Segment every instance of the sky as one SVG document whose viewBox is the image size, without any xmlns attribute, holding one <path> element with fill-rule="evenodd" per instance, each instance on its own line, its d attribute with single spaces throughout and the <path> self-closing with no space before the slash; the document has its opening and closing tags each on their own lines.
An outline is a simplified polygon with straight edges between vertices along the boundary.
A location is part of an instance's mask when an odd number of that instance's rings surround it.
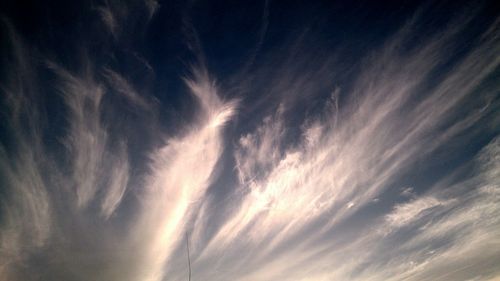
<svg viewBox="0 0 500 281">
<path fill-rule="evenodd" d="M 395 281 L 399 280 L 500 281 L 500 7 L 496 1 L 318 1 L 275 0 L 231 1 L 207 0 L 165 1 L 145 0 L 37 1 L 22 0 L 0 2 L 0 281 L 62 280 L 129 281 Z"/>
</svg>

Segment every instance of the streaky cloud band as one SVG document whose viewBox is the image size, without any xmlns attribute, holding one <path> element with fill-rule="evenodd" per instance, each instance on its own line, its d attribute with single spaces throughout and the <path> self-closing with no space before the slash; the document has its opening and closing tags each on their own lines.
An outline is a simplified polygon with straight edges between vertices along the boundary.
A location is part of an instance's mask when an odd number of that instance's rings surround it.
<svg viewBox="0 0 500 281">
<path fill-rule="evenodd" d="M 415 36 L 427 17 L 425 6 L 380 45 L 369 50 L 348 73 L 350 83 L 340 82 L 343 65 L 338 63 L 343 54 L 315 41 L 313 50 L 321 50 L 321 59 L 314 59 L 305 31 L 295 43 L 271 48 L 264 43 L 273 24 L 272 2 L 266 1 L 256 48 L 243 66 L 220 78 L 211 67 L 211 58 L 186 11 L 182 13 L 186 44 L 195 57 L 179 80 L 183 83 L 173 111 L 165 94 L 143 89 L 138 72 L 153 73 L 153 67 L 134 50 L 132 41 L 140 37 L 129 30 L 144 30 L 164 6 L 150 1 L 110 2 L 90 7 L 89 33 L 106 33 L 75 39 L 82 51 L 70 52 L 72 60 L 56 55 L 24 38 L 8 18 L 2 21 L 6 39 L 5 63 L 1 67 L 2 117 L 5 121 L 0 128 L 0 280 L 130 280 L 139 281 L 187 280 L 187 242 L 193 280 L 286 281 L 333 280 L 498 280 L 500 273 L 500 109 L 498 73 L 500 58 L 500 19 L 483 20 L 480 30 L 473 25 L 481 16 L 481 7 L 452 19 L 431 34 Z M 135 61 L 129 69 L 128 59 Z"/>
</svg>

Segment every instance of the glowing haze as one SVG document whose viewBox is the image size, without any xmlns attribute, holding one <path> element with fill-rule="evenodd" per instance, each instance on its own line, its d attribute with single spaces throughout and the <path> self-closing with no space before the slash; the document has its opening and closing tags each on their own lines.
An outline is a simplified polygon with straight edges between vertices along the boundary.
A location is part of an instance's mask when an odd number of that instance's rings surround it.
<svg viewBox="0 0 500 281">
<path fill-rule="evenodd" d="M 266 0 L 243 16 L 237 5 L 197 1 L 186 3 L 143 1 L 100 1 L 44 6 L 39 27 L 19 15 L 19 7 L 6 5 L 2 13 L 0 165 L 0 280 L 135 280 L 140 281 L 189 280 L 219 281 L 394 280 L 500 280 L 500 109 L 499 88 L 500 18 L 487 0 L 474 6 L 447 3 L 381 7 L 395 10 L 401 19 L 388 22 L 369 18 L 371 7 L 354 7 L 322 3 L 306 9 L 307 3 L 289 5 Z M 365 13 L 365 18 L 345 20 L 347 26 L 359 21 L 360 27 L 351 29 L 352 36 L 341 32 L 341 7 Z M 229 26 L 240 16 L 251 24 L 250 33 Z M 61 15 L 72 12 L 79 16 L 69 19 Z M 355 34 L 373 24 L 375 29 Z M 287 15 L 306 14 L 303 18 Z M 162 21 L 167 16 L 177 20 Z"/>
</svg>

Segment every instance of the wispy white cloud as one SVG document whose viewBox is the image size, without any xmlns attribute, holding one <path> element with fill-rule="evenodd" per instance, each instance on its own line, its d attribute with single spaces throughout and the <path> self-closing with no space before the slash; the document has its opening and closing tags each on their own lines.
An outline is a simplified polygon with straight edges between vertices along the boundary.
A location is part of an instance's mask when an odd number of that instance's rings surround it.
<svg viewBox="0 0 500 281">
<path fill-rule="evenodd" d="M 133 24 L 138 25 L 134 27 L 140 27 L 138 23 L 144 19 L 146 26 L 153 17 L 159 6 L 158 2 L 155 0 L 133 1 L 129 1 L 125 3 L 119 1 L 109 0 L 100 5 L 93 7 L 99 16 L 103 27 L 106 32 L 111 35 L 113 39 L 118 40 L 123 39 L 123 37 L 129 36 L 129 28 L 133 27 Z"/>
<path fill-rule="evenodd" d="M 330 98 L 310 114 L 296 114 L 302 100 L 312 101 L 331 83 L 325 78 L 339 71 L 332 62 L 334 54 L 317 63 L 317 70 L 294 68 L 292 58 L 282 65 L 266 62 L 280 74 L 271 76 L 255 72 L 254 77 L 266 80 L 271 93 L 278 91 L 277 100 L 282 99 L 272 114 L 251 116 L 259 125 L 239 124 L 241 134 L 227 136 L 224 127 L 250 100 L 224 99 L 224 87 L 218 85 L 205 64 L 204 56 L 183 81 L 195 102 L 186 122 L 171 132 L 154 132 L 155 144 L 144 148 L 148 157 L 141 158 L 131 149 L 126 133 L 120 130 L 122 105 L 140 115 L 153 111 L 158 102 L 142 93 L 123 73 L 97 61 L 89 54 L 82 69 L 75 71 L 52 61 L 43 66 L 51 75 L 65 119 L 55 145 L 47 145 L 43 110 L 38 99 L 36 71 L 40 68 L 29 57 L 43 56 L 34 52 L 9 28 L 13 54 L 12 71 L 2 78 L 8 130 L 12 131 L 12 141 L 0 145 L 0 181 L 7 195 L 1 199 L 0 280 L 83 280 L 134 280 L 153 281 L 186 279 L 186 238 L 190 246 L 193 275 L 196 280 L 290 280 L 497 280 L 500 273 L 497 265 L 500 260 L 500 140 L 498 136 L 498 83 L 490 79 L 498 71 L 500 46 L 497 20 L 449 64 L 458 39 L 471 21 L 473 16 L 445 27 L 437 34 L 419 42 L 412 42 L 412 30 L 419 23 L 416 17 L 362 62 L 363 66 L 349 89 L 335 88 Z M 491 136 L 486 144 L 462 167 L 446 169 L 435 164 L 462 150 L 475 136 L 485 132 Z M 118 39 L 123 22 L 130 16 L 126 7 L 118 9 L 112 3 L 98 9 L 108 32 Z M 442 170 L 440 179 L 426 181 L 421 173 L 427 165 Z M 146 8 L 148 21 L 159 5 L 154 0 L 141 5 Z M 269 8 L 266 0 L 263 31 L 257 49 L 261 48 L 267 25 Z M 258 87 L 242 81 L 243 92 L 251 92 Z M 299 44 L 291 47 L 294 59 L 301 52 Z M 220 185 L 229 185 L 229 195 L 220 193 Z M 193 49 L 200 51 L 202 43 L 195 40 Z"/>
<path fill-rule="evenodd" d="M 413 221 L 420 218 L 427 211 L 432 211 L 432 208 L 447 204 L 432 197 L 423 197 L 409 203 L 396 205 L 393 212 L 387 215 L 386 219 L 390 226 L 400 227 Z"/>
<path fill-rule="evenodd" d="M 200 109 L 197 113 L 197 120 L 183 136 L 169 139 L 166 145 L 151 154 L 152 164 L 151 173 L 146 180 L 141 210 L 132 239 L 141 244 L 141 250 L 145 250 L 145 257 L 141 261 L 145 270 L 142 276 L 138 276 L 142 280 L 162 280 L 165 263 L 172 254 L 176 246 L 184 237 L 186 224 L 191 218 L 193 211 L 197 209 L 211 182 L 215 167 L 223 149 L 223 142 L 221 134 L 222 127 L 235 112 L 235 102 L 224 102 L 218 97 L 217 88 L 204 69 L 194 69 L 193 79 L 186 79 L 186 83 L 191 91 L 198 99 L 200 103 Z"/>
<path fill-rule="evenodd" d="M 464 25 L 449 27 L 436 38 L 432 38 L 425 44 L 406 54 L 400 48 L 401 42 L 409 39 L 408 30 L 403 30 L 366 64 L 365 68 L 349 97 L 355 97 L 340 110 L 341 119 L 337 120 L 337 108 L 330 108 L 327 117 L 320 117 L 316 121 L 306 120 L 301 139 L 297 141 L 286 140 L 294 134 L 286 130 L 286 112 L 280 108 L 275 115 L 268 116 L 256 130 L 240 138 L 235 154 L 236 168 L 243 195 L 235 209 L 203 250 L 195 258 L 195 268 L 217 260 L 218 280 L 302 280 L 298 272 L 309 272 L 305 276 L 359 280 L 374 278 L 379 274 L 382 281 L 394 275 L 396 280 L 430 268 L 424 250 L 410 253 L 399 261 L 387 255 L 379 257 L 380 261 L 370 260 L 361 270 L 363 255 L 357 251 L 384 247 L 383 237 L 357 238 L 344 242 L 349 251 L 334 251 L 340 240 L 326 237 L 329 233 L 339 231 L 339 225 L 362 209 L 368 207 L 418 161 L 426 157 L 477 123 L 491 109 L 472 111 L 460 121 L 456 116 L 463 113 L 461 106 L 477 93 L 476 89 L 498 66 L 498 39 L 493 28 L 485 32 L 480 43 L 435 86 L 424 94 L 420 92 L 434 70 L 447 60 L 447 49 L 453 44 Z M 457 216 L 471 214 L 470 210 L 463 213 L 457 210 L 458 198 L 440 198 L 431 194 L 418 197 L 409 202 L 395 205 L 392 212 L 384 215 L 384 231 L 372 231 L 386 235 L 387 228 L 398 230 L 407 226 L 410 236 L 416 224 L 428 219 L 428 229 L 438 229 L 448 224 L 454 224 L 453 220 L 436 220 L 450 212 Z M 341 268 L 350 264 L 342 261 L 346 256 L 359 261 L 349 269 Z M 485 200 L 470 202 L 471 209 L 487 205 Z M 445 236 L 461 233 L 462 229 L 451 228 Z M 473 223 L 465 218 L 458 221 L 467 225 Z M 414 233 L 416 240 L 426 235 Z M 387 267 L 391 274 L 387 274 L 382 267 Z M 380 264 L 378 269 L 370 263 Z M 484 93 L 487 105 L 488 93 Z M 420 249 L 428 249 L 422 243 Z M 367 272 L 358 275 L 354 271 Z M 331 269 L 335 264 L 339 270 Z"/>
</svg>

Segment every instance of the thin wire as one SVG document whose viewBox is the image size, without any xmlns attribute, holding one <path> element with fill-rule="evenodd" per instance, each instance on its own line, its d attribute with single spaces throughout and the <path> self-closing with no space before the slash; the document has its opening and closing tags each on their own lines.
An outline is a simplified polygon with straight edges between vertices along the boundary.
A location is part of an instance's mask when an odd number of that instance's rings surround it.
<svg viewBox="0 0 500 281">
<path fill-rule="evenodd" d="M 190 260 L 189 243 L 189 239 L 187 231 L 186 234 L 186 246 L 187 250 L 188 264 L 189 273 L 188 276 L 188 281 L 191 281 L 191 264 Z"/>
</svg>

